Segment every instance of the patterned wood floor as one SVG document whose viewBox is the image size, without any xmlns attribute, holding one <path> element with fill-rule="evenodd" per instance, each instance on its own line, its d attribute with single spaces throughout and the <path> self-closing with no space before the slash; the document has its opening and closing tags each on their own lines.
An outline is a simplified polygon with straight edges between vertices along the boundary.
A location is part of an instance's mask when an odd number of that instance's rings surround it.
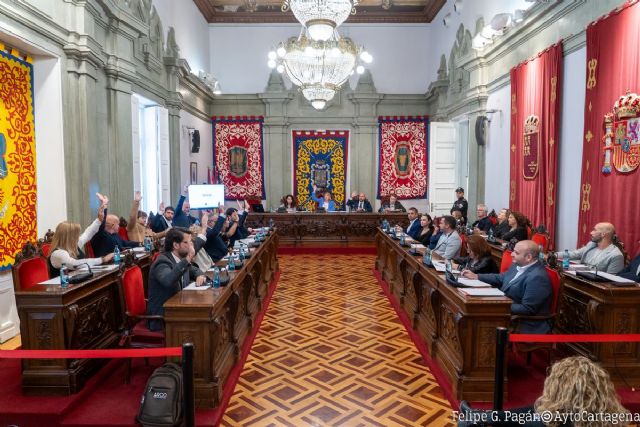
<svg viewBox="0 0 640 427">
<path fill-rule="evenodd" d="M 451 426 L 451 408 L 378 285 L 371 271 L 375 257 L 371 255 L 297 256 L 279 256 L 281 277 L 222 422 L 227 426 Z"/>
</svg>

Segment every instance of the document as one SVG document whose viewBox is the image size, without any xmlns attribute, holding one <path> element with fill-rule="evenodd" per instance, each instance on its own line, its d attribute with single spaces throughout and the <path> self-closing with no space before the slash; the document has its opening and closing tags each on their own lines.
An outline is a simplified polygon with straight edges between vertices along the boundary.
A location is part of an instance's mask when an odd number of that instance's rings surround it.
<svg viewBox="0 0 640 427">
<path fill-rule="evenodd" d="M 196 286 L 195 282 L 193 282 L 191 283 L 182 290 L 205 290 L 211 287 L 207 285 L 197 286 Z"/>
<path fill-rule="evenodd" d="M 457 288 L 460 292 L 468 296 L 483 297 L 491 297 L 504 296 L 504 293 L 500 290 L 496 288 L 490 288 Z"/>
<path fill-rule="evenodd" d="M 459 278 L 458 279 L 458 283 L 465 286 L 473 288 L 482 288 L 491 287 L 491 285 L 485 282 L 475 279 L 470 279 L 461 277 Z"/>
</svg>

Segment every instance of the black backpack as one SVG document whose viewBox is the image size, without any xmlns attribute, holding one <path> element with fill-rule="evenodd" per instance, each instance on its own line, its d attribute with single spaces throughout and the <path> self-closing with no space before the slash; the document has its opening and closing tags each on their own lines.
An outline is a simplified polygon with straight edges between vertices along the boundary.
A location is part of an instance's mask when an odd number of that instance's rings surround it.
<svg viewBox="0 0 640 427">
<path fill-rule="evenodd" d="M 183 384 L 182 371 L 179 365 L 172 363 L 165 363 L 164 365 L 154 370 L 147 383 L 143 392 L 139 411 L 136 420 L 145 427 L 154 427 L 179 426 L 182 424 L 183 412 Z"/>
</svg>

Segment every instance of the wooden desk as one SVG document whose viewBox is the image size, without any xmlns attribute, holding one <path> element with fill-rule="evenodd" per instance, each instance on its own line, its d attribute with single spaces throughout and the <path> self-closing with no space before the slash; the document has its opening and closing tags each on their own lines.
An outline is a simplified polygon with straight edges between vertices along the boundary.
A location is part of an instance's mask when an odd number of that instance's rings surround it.
<svg viewBox="0 0 640 427">
<path fill-rule="evenodd" d="M 413 328 L 417 331 L 428 347 L 431 358 L 439 364 L 450 381 L 456 398 L 472 401 L 491 401 L 493 397 L 495 360 L 495 342 L 496 328 L 509 325 L 511 300 L 506 297 L 468 297 L 446 283 L 443 277 L 433 269 L 422 266 L 422 257 L 412 255 L 386 234 L 379 230 L 376 236 L 377 255 L 376 266 L 389 286 L 391 291 L 411 320 Z"/>
<path fill-rule="evenodd" d="M 592 282 L 567 273 L 562 275 L 564 287 L 560 300 L 559 309 L 556 325 L 556 333 L 571 334 L 631 334 L 640 333 L 640 287 L 617 287 L 607 283 Z M 640 343 L 569 343 L 559 344 L 560 350 L 573 355 L 578 354 L 599 362 L 610 374 L 617 385 L 624 385 L 623 377 L 630 386 L 638 386 L 640 382 Z"/>
<path fill-rule="evenodd" d="M 188 341 L 194 343 L 194 378 L 196 407 L 215 407 L 220 404 L 224 385 L 232 368 L 239 361 L 240 352 L 247 334 L 253 329 L 256 316 L 261 309 L 268 290 L 268 286 L 278 268 L 276 255 L 278 244 L 278 234 L 273 232 L 253 253 L 241 268 L 232 273 L 231 280 L 226 287 L 218 289 L 195 290 L 181 291 L 164 303 L 167 347 L 180 346 Z"/>
<path fill-rule="evenodd" d="M 118 269 L 108 273 L 97 273 L 91 280 L 62 289 L 59 285 L 36 285 L 26 290 L 16 292 L 16 301 L 19 313 L 22 345 L 24 349 L 50 350 L 55 349 L 101 349 L 115 346 L 120 338 L 120 332 L 124 323 L 122 300 L 118 279 Z M 89 377 L 105 363 L 105 359 L 25 359 L 22 363 L 22 389 L 25 394 L 60 394 L 67 395 L 79 391 Z"/>
<path fill-rule="evenodd" d="M 382 220 L 387 219 L 392 225 L 399 224 L 404 227 L 408 226 L 409 221 L 406 213 L 390 213 L 386 214 L 372 213 L 358 213 L 338 212 L 316 213 L 307 212 L 287 213 L 252 213 L 247 217 L 246 225 L 253 228 L 268 226 L 271 219 L 278 229 L 281 244 L 300 245 L 318 243 L 335 243 L 342 244 L 375 242 L 376 231 Z"/>
</svg>

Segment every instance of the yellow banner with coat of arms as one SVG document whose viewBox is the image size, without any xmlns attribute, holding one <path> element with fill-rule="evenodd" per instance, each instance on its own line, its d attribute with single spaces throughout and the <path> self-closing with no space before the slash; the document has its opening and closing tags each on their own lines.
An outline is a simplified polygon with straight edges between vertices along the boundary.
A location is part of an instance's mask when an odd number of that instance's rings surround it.
<svg viewBox="0 0 640 427">
<path fill-rule="evenodd" d="M 0 43 L 0 270 L 9 268 L 13 264 L 16 253 L 20 251 L 27 241 L 35 242 L 37 238 L 36 209 L 36 155 L 35 148 L 33 97 L 33 67 L 30 61 L 20 58 L 16 51 L 7 52 Z"/>
</svg>

